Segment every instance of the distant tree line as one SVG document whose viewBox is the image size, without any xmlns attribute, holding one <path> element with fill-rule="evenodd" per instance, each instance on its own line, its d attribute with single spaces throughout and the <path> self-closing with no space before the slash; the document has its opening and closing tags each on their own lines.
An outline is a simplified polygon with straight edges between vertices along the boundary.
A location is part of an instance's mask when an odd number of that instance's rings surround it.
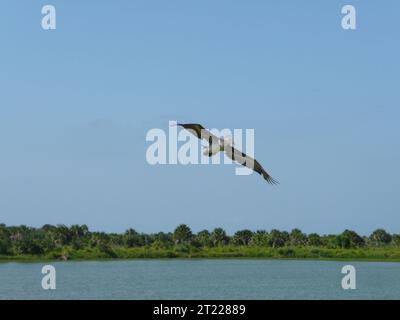
<svg viewBox="0 0 400 320">
<path fill-rule="evenodd" d="M 118 247 L 130 248 L 139 247 L 149 247 L 157 249 L 185 246 L 197 248 L 227 246 L 249 246 L 279 248 L 284 247 L 316 247 L 349 249 L 347 248 L 378 247 L 387 246 L 400 247 L 400 234 L 390 234 L 382 229 L 378 229 L 368 236 L 361 236 L 354 231 L 346 230 L 338 235 L 320 235 L 316 233 L 306 234 L 295 228 L 291 232 L 281 231 L 274 229 L 270 231 L 260 230 L 255 232 L 246 229 L 238 231 L 231 236 L 226 233 L 224 229 L 218 228 L 211 231 L 205 230 L 195 233 L 185 224 L 181 224 L 172 232 L 165 233 L 161 232 L 152 234 L 140 233 L 130 228 L 124 234 L 97 232 L 93 232 L 85 225 L 73 225 L 69 227 L 62 225 L 45 225 L 39 229 L 25 226 L 7 226 L 0 223 L 0 255 L 41 255 L 67 247 L 77 250 L 89 248 L 96 248 L 103 252 L 112 252 L 113 248 Z"/>
</svg>

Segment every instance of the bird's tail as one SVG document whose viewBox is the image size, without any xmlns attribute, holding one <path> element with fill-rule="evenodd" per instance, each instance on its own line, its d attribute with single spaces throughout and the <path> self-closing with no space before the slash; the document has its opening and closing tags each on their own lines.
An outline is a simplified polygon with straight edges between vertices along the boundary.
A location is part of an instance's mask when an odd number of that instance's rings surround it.
<svg viewBox="0 0 400 320">
<path fill-rule="evenodd" d="M 276 180 L 270 176 L 267 172 L 263 171 L 262 174 L 265 180 L 269 183 L 273 185 L 278 185 L 279 183 L 280 182 Z"/>
</svg>

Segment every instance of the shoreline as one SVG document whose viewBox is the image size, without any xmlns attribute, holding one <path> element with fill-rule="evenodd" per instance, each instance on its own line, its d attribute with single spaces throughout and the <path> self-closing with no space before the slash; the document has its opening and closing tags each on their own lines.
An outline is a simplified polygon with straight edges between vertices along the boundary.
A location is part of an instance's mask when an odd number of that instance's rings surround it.
<svg viewBox="0 0 400 320">
<path fill-rule="evenodd" d="M 400 263 L 400 249 L 391 247 L 387 248 L 347 249 L 305 248 L 289 248 L 291 247 L 277 248 L 247 247 L 226 247 L 210 248 L 185 252 L 173 249 L 135 248 L 121 248 L 117 247 L 110 252 L 105 253 L 97 250 L 73 250 L 70 248 L 65 248 L 61 251 L 53 252 L 43 255 L 0 255 L 0 263 L 16 263 L 57 262 L 82 261 L 86 262 L 95 261 L 124 261 L 147 260 L 163 260 L 167 261 L 178 260 L 185 260 L 189 261 L 202 260 L 267 260 L 320 261 L 331 261 L 344 262 L 348 261 L 361 262 L 387 262 Z"/>
<path fill-rule="evenodd" d="M 40 259 L 4 259 L 0 258 L 0 265 L 4 263 L 19 263 L 23 264 L 34 263 L 51 263 L 88 262 L 113 262 L 117 261 L 121 262 L 136 261 L 179 261 L 177 260 L 186 261 L 193 261 L 216 260 L 254 260 L 277 261 L 304 261 L 327 262 L 354 262 L 361 263 L 365 262 L 384 263 L 400 263 L 400 260 L 392 259 L 388 260 L 368 259 L 362 259 L 358 258 L 350 259 L 345 258 L 339 259 L 331 258 L 333 259 L 323 258 L 320 259 L 316 258 L 270 258 L 248 257 L 204 257 L 202 258 L 128 258 L 124 259 L 118 258 L 105 258 L 83 259 L 73 259 L 64 261 L 62 260 Z"/>
</svg>

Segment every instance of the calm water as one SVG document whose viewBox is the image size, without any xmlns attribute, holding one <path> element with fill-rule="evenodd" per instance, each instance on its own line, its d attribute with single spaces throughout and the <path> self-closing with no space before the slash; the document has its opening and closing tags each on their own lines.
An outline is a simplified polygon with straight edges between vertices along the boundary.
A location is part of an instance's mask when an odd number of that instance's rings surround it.
<svg viewBox="0 0 400 320">
<path fill-rule="evenodd" d="M 57 273 L 57 290 L 46 291 L 41 288 L 41 269 L 44 263 L 0 263 L 0 299 L 170 299 L 357 299 L 400 299 L 400 263 L 345 262 L 254 260 L 136 260 L 136 261 L 82 262 L 61 262 L 49 263 L 55 266 Z M 357 290 L 346 291 L 341 288 L 342 267 L 348 264 L 355 266 L 357 271 Z"/>
</svg>

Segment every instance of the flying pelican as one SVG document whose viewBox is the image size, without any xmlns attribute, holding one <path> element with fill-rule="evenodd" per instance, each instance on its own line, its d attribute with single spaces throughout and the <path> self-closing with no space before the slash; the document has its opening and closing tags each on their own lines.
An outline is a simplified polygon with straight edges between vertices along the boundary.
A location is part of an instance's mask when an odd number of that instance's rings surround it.
<svg viewBox="0 0 400 320">
<path fill-rule="evenodd" d="M 238 150 L 233 147 L 234 143 L 232 138 L 228 137 L 220 138 L 214 135 L 209 131 L 205 129 L 202 125 L 198 124 L 185 124 L 177 123 L 176 125 L 183 127 L 198 138 L 206 140 L 209 144 L 207 148 L 206 146 L 203 154 L 210 157 L 222 151 L 231 159 L 263 176 L 263 177 L 269 184 L 275 185 L 279 183 L 279 182 L 272 178 L 264 169 L 258 161 L 254 159 L 242 152 Z"/>
</svg>

